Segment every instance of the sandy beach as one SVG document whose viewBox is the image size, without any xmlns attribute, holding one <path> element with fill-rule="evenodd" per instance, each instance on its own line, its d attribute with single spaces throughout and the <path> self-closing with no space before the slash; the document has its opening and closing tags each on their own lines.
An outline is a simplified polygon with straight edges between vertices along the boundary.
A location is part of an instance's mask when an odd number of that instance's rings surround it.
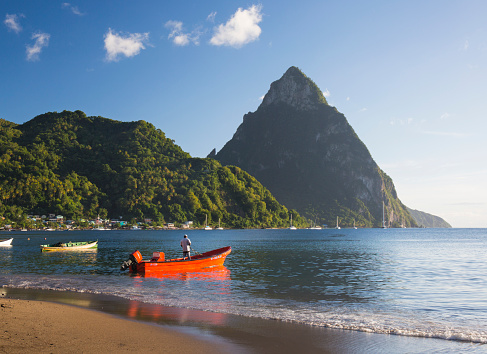
<svg viewBox="0 0 487 354">
<path fill-rule="evenodd" d="M 31 352 L 52 353 L 86 352 L 99 353 L 124 352 L 187 353 L 191 352 L 204 353 L 223 353 L 228 351 L 216 344 L 164 327 L 118 318 L 111 315 L 72 306 L 41 301 L 19 300 L 7 299 L 0 299 L 0 321 L 1 325 L 0 342 L 0 353 L 27 353 Z"/>
<path fill-rule="evenodd" d="M 97 294 L 58 291 L 10 288 L 2 287 L 0 291 L 0 353 L 62 353 L 85 352 L 101 353 L 150 351 L 156 353 L 225 353 L 240 354 L 253 353 L 276 354 L 301 352 L 306 353 L 376 353 L 381 352 L 396 353 L 461 352 L 467 350 L 473 353 L 483 351 L 483 345 L 435 339 L 346 331 L 279 321 L 157 305 Z"/>
<path fill-rule="evenodd" d="M 337 330 L 285 322 L 162 306 L 123 299 L 111 296 L 63 291 L 52 291 L 28 289 L 18 289 L 2 287 L 0 291 L 0 353 L 75 353 L 83 352 L 102 353 L 150 351 L 154 353 L 230 353 L 235 354 L 258 353 L 272 354 L 293 353 L 402 353 L 453 352 L 482 352 L 483 346 L 479 344 L 448 341 L 430 338 L 420 338 Z"/>
</svg>

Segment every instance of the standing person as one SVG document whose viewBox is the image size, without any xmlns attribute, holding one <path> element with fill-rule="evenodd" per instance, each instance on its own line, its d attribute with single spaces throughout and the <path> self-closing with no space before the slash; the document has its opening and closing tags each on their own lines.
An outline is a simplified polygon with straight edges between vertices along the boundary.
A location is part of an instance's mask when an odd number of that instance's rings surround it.
<svg viewBox="0 0 487 354">
<path fill-rule="evenodd" d="M 180 243 L 183 250 L 183 260 L 186 256 L 190 260 L 191 260 L 190 251 L 191 247 L 190 249 L 191 242 L 186 233 Z"/>
</svg>

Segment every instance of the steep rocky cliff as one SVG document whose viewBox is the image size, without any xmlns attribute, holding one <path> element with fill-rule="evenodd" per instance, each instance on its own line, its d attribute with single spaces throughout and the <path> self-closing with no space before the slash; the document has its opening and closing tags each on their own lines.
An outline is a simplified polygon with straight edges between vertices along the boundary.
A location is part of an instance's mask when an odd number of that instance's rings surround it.
<svg viewBox="0 0 487 354">
<path fill-rule="evenodd" d="M 272 192 L 279 202 L 298 211 L 313 221 L 334 226 L 338 217 L 341 226 L 351 226 L 355 220 L 357 226 L 378 226 L 382 225 L 384 203 L 386 224 L 397 227 L 402 226 L 418 226 L 398 197 L 391 178 L 384 173 L 374 161 L 367 148 L 354 131 L 343 114 L 327 103 L 326 99 L 315 83 L 295 67 L 290 67 L 281 78 L 273 83 L 256 112 L 246 114 L 233 137 L 218 153 L 212 152 L 211 156 L 227 165 L 236 165 L 250 173 Z"/>
</svg>

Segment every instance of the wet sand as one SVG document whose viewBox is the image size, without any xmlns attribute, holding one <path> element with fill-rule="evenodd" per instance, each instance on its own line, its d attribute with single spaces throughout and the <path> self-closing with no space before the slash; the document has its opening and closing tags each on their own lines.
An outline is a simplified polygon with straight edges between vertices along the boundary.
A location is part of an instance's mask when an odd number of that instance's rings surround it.
<svg viewBox="0 0 487 354">
<path fill-rule="evenodd" d="M 40 301 L 0 299 L 0 321 L 2 329 L 0 335 L 0 353 L 28 353 L 32 352 L 47 353 L 89 352 L 96 353 L 125 352 L 186 353 L 192 352 L 205 353 L 225 353 L 229 349 L 210 341 L 199 339 L 195 336 L 189 336 L 175 330 L 159 326 L 121 319 L 111 315 L 72 306 Z"/>
<path fill-rule="evenodd" d="M 374 353 L 381 352 L 394 353 L 461 352 L 480 352 L 486 348 L 482 345 L 435 339 L 376 334 L 324 328 L 272 320 L 148 304 L 105 295 L 60 291 L 0 288 L 0 353 L 41 352 L 58 353 L 81 352 L 141 352 L 146 351 L 170 353 L 280 353 Z"/>
</svg>

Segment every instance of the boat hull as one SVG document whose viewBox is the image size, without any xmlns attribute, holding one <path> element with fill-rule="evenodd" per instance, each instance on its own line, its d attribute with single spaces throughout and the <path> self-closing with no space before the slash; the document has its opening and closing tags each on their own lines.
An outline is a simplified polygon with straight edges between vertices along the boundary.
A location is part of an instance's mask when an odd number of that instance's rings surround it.
<svg viewBox="0 0 487 354">
<path fill-rule="evenodd" d="M 226 256 L 231 253 L 231 246 L 226 247 L 200 254 L 191 257 L 191 260 L 181 258 L 162 261 L 143 260 L 135 264 L 130 267 L 130 272 L 137 273 L 151 274 L 164 273 L 172 273 L 194 271 L 206 269 L 217 268 L 223 266 Z"/>
<path fill-rule="evenodd" d="M 10 246 L 13 239 L 14 238 L 12 238 L 8 239 L 0 240 L 0 246 Z"/>
<path fill-rule="evenodd" d="M 98 241 L 90 241 L 86 242 L 71 242 L 65 243 L 58 245 L 40 245 L 41 249 L 42 252 L 57 251 L 71 251 L 86 250 L 90 250 L 97 249 L 98 245 Z"/>
</svg>

